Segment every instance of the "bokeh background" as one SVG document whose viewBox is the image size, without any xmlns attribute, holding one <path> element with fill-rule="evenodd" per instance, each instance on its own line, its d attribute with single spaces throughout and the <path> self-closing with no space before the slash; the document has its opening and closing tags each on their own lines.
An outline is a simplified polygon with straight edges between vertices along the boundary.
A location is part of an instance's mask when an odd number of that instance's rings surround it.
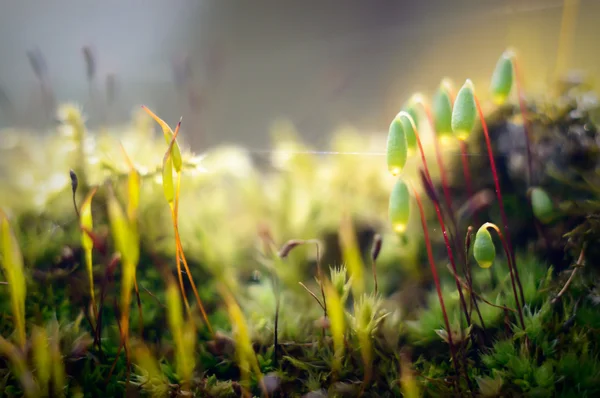
<svg viewBox="0 0 600 398">
<path fill-rule="evenodd" d="M 196 150 L 227 142 L 259 149 L 268 147 L 270 126 L 276 119 L 290 119 L 307 142 L 318 148 L 325 148 L 333 130 L 349 124 L 367 133 L 382 131 L 413 91 L 433 92 L 441 78 L 447 76 L 459 82 L 468 77 L 484 85 L 502 49 L 511 45 L 520 51 L 528 93 L 542 95 L 557 69 L 578 68 L 594 77 L 600 74 L 599 27 L 600 0 L 538 0 L 310 1 L 299 2 L 267 0 L 241 1 L 140 0 L 116 1 L 33 0 L 5 1 L 0 4 L 0 127 L 25 127 L 44 131 L 53 122 L 41 102 L 40 85 L 26 53 L 38 54 L 45 65 L 44 79 L 57 102 L 75 101 L 83 105 L 91 128 L 126 122 L 138 105 L 145 103 L 171 123 L 184 116 L 183 137 Z M 577 4 L 568 47 L 561 45 L 560 28 L 565 4 Z M 91 84 L 87 78 L 82 47 L 89 46 L 94 54 L 95 75 Z"/>
</svg>

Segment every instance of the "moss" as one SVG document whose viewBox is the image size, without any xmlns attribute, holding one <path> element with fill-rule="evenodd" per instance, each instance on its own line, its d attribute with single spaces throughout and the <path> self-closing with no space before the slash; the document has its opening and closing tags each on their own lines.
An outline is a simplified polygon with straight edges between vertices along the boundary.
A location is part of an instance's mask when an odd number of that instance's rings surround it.
<svg viewBox="0 0 600 398">
<path fill-rule="evenodd" d="M 0 153 L 3 174 L 12 176 L 0 189 L 9 223 L 24 258 L 26 330 L 14 329 L 19 312 L 9 299 L 11 285 L 0 285 L 0 388 L 6 396 L 35 395 L 38 390 L 73 396 L 121 396 L 125 394 L 224 397 L 247 395 L 292 396 L 469 396 L 593 396 L 600 392 L 599 275 L 593 261 L 600 233 L 598 195 L 593 173 L 576 163 L 578 191 L 568 196 L 564 187 L 576 180 L 541 184 L 554 204 L 552 222 L 543 225 L 534 237 L 526 235 L 514 258 L 524 301 L 513 286 L 506 253 L 486 257 L 490 268 L 475 267 L 477 240 L 462 237 L 469 223 L 478 228 L 482 218 L 498 220 L 495 211 L 464 212 L 458 226 L 448 221 L 449 245 L 459 268 L 446 267 L 448 252 L 433 218 L 432 201 L 448 216 L 435 187 L 438 175 L 432 166 L 432 182 L 420 172 L 421 163 L 407 159 L 401 178 L 412 183 L 425 199 L 424 225 L 430 225 L 432 254 L 439 271 L 440 301 L 426 266 L 426 248 L 414 212 L 401 217 L 406 226 L 402 240 L 396 236 L 386 217 L 395 179 L 381 163 L 349 156 L 320 157 L 312 153 L 288 124 L 278 124 L 271 167 L 263 170 L 254 163 L 252 154 L 240 148 L 218 148 L 198 156 L 179 146 L 169 126 L 160 125 L 172 148 L 178 148 L 177 163 L 182 185 L 172 184 L 166 201 L 162 173 L 165 153 L 175 156 L 162 137 L 153 137 L 146 127 L 123 128 L 112 134 L 94 136 L 77 121 L 77 138 L 58 134 L 48 139 L 46 154 L 22 135 L 10 153 Z M 94 313 L 82 241 L 68 180 L 54 177 L 72 168 L 86 176 L 75 197 L 78 203 L 97 185 L 91 209 L 93 254 L 92 272 L 98 319 Z M 349 153 L 381 151 L 386 140 L 373 141 L 346 129 L 335 136 L 332 150 Z M 533 216 L 526 189 L 504 187 L 510 223 Z M 574 122 L 551 106 L 562 99 L 554 99 L 528 116 L 535 125 L 570 127 Z M 114 224 L 116 203 L 130 204 L 118 212 L 136 239 L 111 234 L 109 214 Z M 137 264 L 129 299 L 120 301 L 124 265 Z M 133 171 L 140 177 L 139 203 L 126 187 Z M 511 117 L 506 103 L 490 121 L 491 130 Z M 175 268 L 184 251 L 189 270 L 182 275 L 184 298 Z M 280 257 L 280 247 L 291 240 L 309 245 Z M 383 237 L 381 251 L 369 259 L 374 232 Z M 133 163 L 116 160 L 120 140 Z M 83 148 L 82 134 L 95 137 L 95 145 Z M 461 303 L 457 282 L 464 293 L 470 324 Z M 61 130 L 84 117 L 66 117 Z M 378 279 L 378 292 L 367 268 L 373 266 Z M 424 145 L 426 163 L 436 147 Z M 48 351 L 43 351 L 39 336 L 48 336 Z M 411 110 L 417 126 L 423 126 L 415 107 Z M 475 189 L 493 186 L 475 179 Z M 0 261 L 9 266 L 7 253 L 6 244 Z M 131 340 L 120 329 L 128 323 Z M 190 295 L 193 280 L 197 287 L 197 297 Z M 55 371 L 49 374 L 45 366 L 49 359 Z M 25 186 L 17 183 L 22 178 L 34 180 Z M 544 250 L 533 247 L 546 239 Z M 460 184 L 445 188 L 462 191 Z M 441 301 L 449 318 L 447 327 Z"/>
</svg>

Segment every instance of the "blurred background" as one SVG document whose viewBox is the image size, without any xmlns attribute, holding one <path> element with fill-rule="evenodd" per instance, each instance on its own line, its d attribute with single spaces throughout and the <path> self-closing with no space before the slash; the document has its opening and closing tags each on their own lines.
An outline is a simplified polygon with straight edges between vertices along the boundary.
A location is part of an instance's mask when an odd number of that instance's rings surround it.
<svg viewBox="0 0 600 398">
<path fill-rule="evenodd" d="M 443 77 L 449 77 L 459 84 L 468 77 L 485 85 L 500 53 L 509 45 L 521 52 L 526 87 L 531 94 L 542 94 L 558 69 L 578 68 L 595 78 L 600 72 L 599 27 L 600 0 L 528 0 L 326 1 L 277 1 L 271 0 L 237 1 L 131 0 L 125 1 L 23 0 L 1 2 L 0 11 L 0 127 L 19 127 L 43 130 L 52 126 L 52 104 L 71 100 L 83 106 L 91 128 L 127 122 L 138 105 L 146 104 L 171 124 L 184 117 L 183 136 L 196 152 L 216 144 L 233 143 L 253 148 L 268 147 L 270 126 L 276 119 L 290 119 L 307 142 L 318 148 L 326 148 L 332 131 L 347 124 L 367 133 L 384 131 L 397 111 L 414 91 L 432 92 Z M 575 4 L 572 23 L 561 43 L 560 34 L 565 5 Z"/>
</svg>

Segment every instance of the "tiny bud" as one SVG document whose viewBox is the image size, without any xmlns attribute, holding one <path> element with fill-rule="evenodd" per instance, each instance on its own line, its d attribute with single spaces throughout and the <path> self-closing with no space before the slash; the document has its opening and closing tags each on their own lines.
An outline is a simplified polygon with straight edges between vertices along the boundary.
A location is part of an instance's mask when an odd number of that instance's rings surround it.
<svg viewBox="0 0 600 398">
<path fill-rule="evenodd" d="M 467 250 L 467 253 L 471 245 L 471 241 L 473 232 L 473 227 L 471 226 L 469 226 L 467 230 L 465 241 L 466 252 Z"/>
<path fill-rule="evenodd" d="M 296 247 L 305 243 L 305 241 L 301 240 L 294 239 L 287 242 L 280 250 L 278 254 L 280 258 L 286 258 L 292 250 Z"/>
<path fill-rule="evenodd" d="M 84 46 L 82 50 L 86 66 L 86 75 L 88 80 L 91 81 L 94 79 L 96 71 L 96 64 L 95 57 L 92 50 L 90 46 Z"/>
<path fill-rule="evenodd" d="M 382 245 L 382 238 L 380 234 L 376 234 L 374 237 L 373 242 L 371 254 L 371 257 L 372 261 L 376 261 L 380 253 Z"/>
<path fill-rule="evenodd" d="M 71 183 L 73 194 L 75 194 L 77 190 L 78 186 L 78 178 L 75 172 L 71 169 L 69 173 L 70 175 Z"/>
</svg>

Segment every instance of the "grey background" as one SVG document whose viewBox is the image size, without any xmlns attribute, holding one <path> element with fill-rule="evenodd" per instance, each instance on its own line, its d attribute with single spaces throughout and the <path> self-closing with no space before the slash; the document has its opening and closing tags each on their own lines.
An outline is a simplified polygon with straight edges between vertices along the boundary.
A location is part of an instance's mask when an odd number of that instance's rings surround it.
<svg viewBox="0 0 600 398">
<path fill-rule="evenodd" d="M 543 92 L 555 67 L 563 0 L 284 1 L 265 0 L 243 1 L 141 0 L 73 1 L 1 0 L 0 5 L 0 87 L 11 102 L 0 110 L 0 127 L 21 126 L 42 129 L 48 126 L 40 105 L 39 86 L 25 55 L 27 50 L 39 48 L 48 64 L 48 77 L 58 101 L 77 101 L 84 105 L 92 126 L 126 121 L 137 106 L 145 103 L 171 123 L 184 115 L 184 136 L 197 149 L 222 143 L 237 143 L 255 148 L 267 146 L 270 126 L 276 118 L 287 118 L 296 124 L 303 138 L 317 147 L 326 147 L 331 133 L 339 126 L 349 124 L 367 133 L 381 131 L 415 89 L 431 94 L 442 77 L 448 76 L 460 84 L 468 76 L 483 87 L 500 53 L 510 44 L 519 50 L 529 92 Z M 595 77 L 600 71 L 597 18 L 600 14 L 600 0 L 580 0 L 575 37 L 568 66 L 584 69 Z M 200 105 L 190 105 L 187 92 L 177 92 L 171 63 L 187 54 L 192 62 L 192 82 L 186 86 L 201 98 Z M 97 57 L 97 77 L 91 101 L 81 49 L 85 45 L 91 45 Z M 109 73 L 116 73 L 118 84 L 117 100 L 108 112 L 104 104 L 104 78 Z"/>
</svg>

